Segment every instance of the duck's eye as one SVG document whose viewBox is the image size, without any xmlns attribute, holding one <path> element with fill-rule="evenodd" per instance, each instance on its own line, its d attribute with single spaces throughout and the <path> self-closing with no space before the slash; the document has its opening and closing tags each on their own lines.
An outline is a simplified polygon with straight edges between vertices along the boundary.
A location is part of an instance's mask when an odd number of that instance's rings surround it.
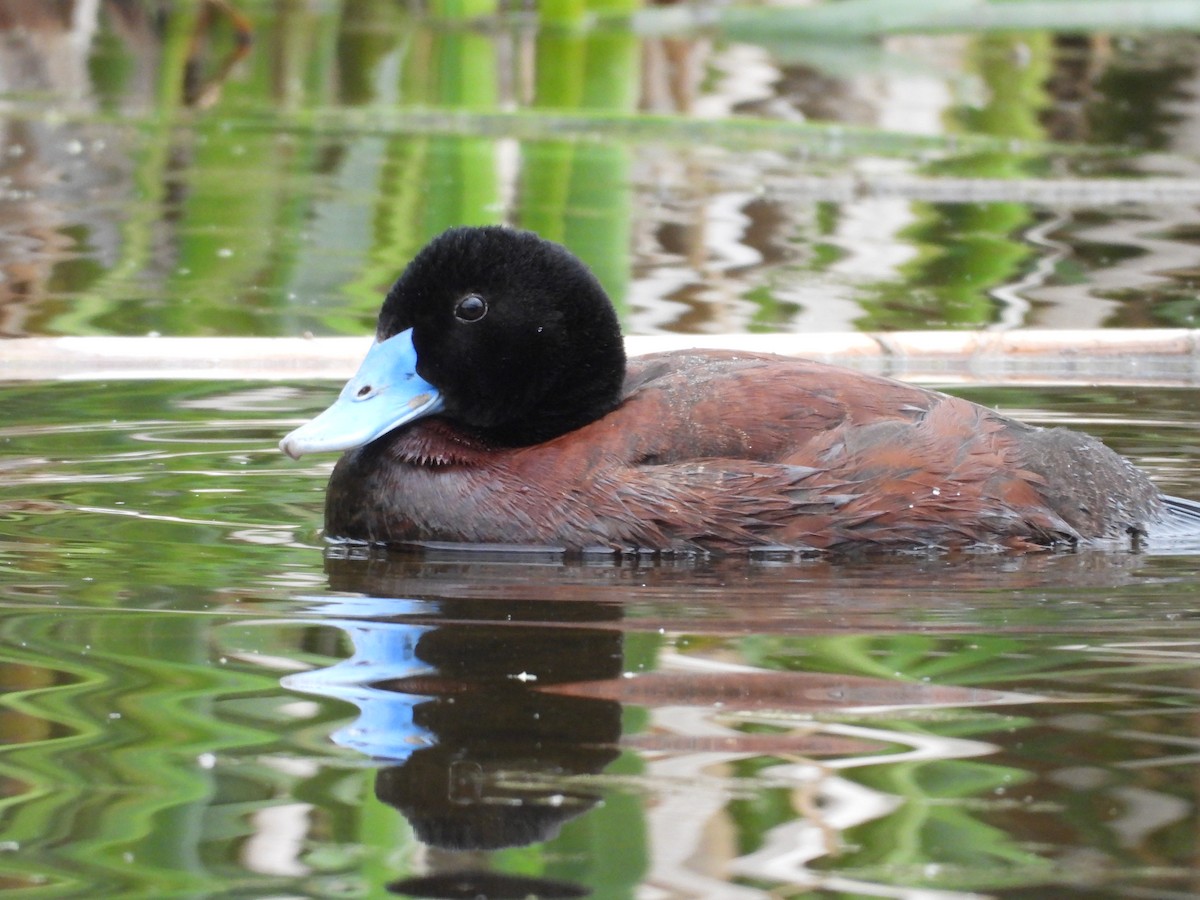
<svg viewBox="0 0 1200 900">
<path fill-rule="evenodd" d="M 470 294 L 459 301 L 455 309 L 455 315 L 458 320 L 465 322 L 475 322 L 482 318 L 487 312 L 487 302 L 477 294 Z"/>
</svg>

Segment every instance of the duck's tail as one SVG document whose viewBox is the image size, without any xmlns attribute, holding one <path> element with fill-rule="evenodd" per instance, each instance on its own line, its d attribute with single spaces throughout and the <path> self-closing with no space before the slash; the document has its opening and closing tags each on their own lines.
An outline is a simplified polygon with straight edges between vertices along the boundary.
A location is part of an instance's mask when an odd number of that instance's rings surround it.
<svg viewBox="0 0 1200 900">
<path fill-rule="evenodd" d="M 1168 540 L 1200 541 L 1200 501 L 1168 495 L 1163 495 L 1164 514 L 1151 530 L 1150 537 L 1157 544 L 1156 538 L 1164 538 Z"/>
</svg>

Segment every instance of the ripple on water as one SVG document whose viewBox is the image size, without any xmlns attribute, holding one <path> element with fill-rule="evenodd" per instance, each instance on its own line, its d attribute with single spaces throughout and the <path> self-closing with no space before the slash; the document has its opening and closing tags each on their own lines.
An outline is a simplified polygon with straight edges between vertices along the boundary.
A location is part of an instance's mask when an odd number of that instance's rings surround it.
<svg viewBox="0 0 1200 900">
<path fill-rule="evenodd" d="M 826 889 L 865 894 L 935 888 L 950 896 L 1003 883 L 1040 891 L 1080 882 L 1077 854 L 1090 853 L 1114 879 L 1156 888 L 1177 883 L 1199 799 L 1182 772 L 1191 764 L 1200 632 L 1194 608 L 1195 555 L 1103 552 L 902 556 L 837 562 L 819 558 L 683 559 L 425 548 L 396 551 L 323 543 L 318 530 L 330 460 L 298 467 L 275 450 L 273 439 L 326 401 L 323 388 L 260 393 L 253 386 L 153 383 L 139 387 L 137 420 L 112 421 L 131 398 L 120 386 L 74 385 L 69 403 L 51 386 L 18 388 L 40 419 L 6 429 L 0 458 L 0 660 L 13 834 L 28 864 L 108 883 L 88 848 L 109 844 L 134 857 L 117 868 L 162 884 L 149 839 L 129 837 L 130 820 L 170 830 L 166 808 L 195 826 L 170 835 L 173 846 L 191 840 L 204 858 L 232 860 L 238 883 L 265 895 L 316 870 L 354 881 L 377 869 L 395 884 L 423 882 L 419 862 L 526 843 L 551 875 L 601 895 L 611 873 L 640 884 L 648 858 L 667 890 L 717 896 L 735 882 L 780 892 Z M 1184 488 L 1200 485 L 1191 457 L 1191 412 L 1175 428 L 1139 429 L 1139 406 L 1149 421 L 1173 421 L 1173 394 L 1159 408 L 1142 398 L 1096 429 L 1132 455 L 1171 462 Z M 1077 393 L 978 390 L 979 398 L 1070 421 Z M 283 827 L 292 842 L 282 865 L 271 854 Z M 517 877 L 500 852 L 486 857 L 501 875 Z M 585 870 L 553 868 L 560 859 L 586 860 Z M 267 418 L 254 400 L 279 403 Z M 1146 853 L 1165 862 L 1147 873 Z"/>
</svg>

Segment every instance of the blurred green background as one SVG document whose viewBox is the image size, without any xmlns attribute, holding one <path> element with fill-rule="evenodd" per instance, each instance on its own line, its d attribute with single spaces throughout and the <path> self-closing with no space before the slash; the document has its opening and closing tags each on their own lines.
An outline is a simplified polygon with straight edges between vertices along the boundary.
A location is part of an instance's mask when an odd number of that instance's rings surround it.
<svg viewBox="0 0 1200 900">
<path fill-rule="evenodd" d="M 622 0 L 564 0 L 534 8 L 471 0 L 410 4 L 389 0 L 212 0 L 104 3 L 4 4 L 7 41 L 0 49 L 0 334 L 244 335 L 359 334 L 370 331 L 381 293 L 425 240 L 452 224 L 501 222 L 532 229 L 570 246 L 595 269 L 633 332 L 1190 325 L 1195 314 L 1194 209 L 1200 197 L 1200 51 L 1195 34 L 1169 29 L 1115 31 L 1161 1 L 1064 5 L 1091 10 L 1092 29 L 988 30 L 944 31 L 963 2 L 936 3 L 914 24 L 911 5 L 860 0 L 798 8 L 645 7 Z M 1041 2 L 994 3 L 1019 25 L 1046 21 Z"/>
</svg>

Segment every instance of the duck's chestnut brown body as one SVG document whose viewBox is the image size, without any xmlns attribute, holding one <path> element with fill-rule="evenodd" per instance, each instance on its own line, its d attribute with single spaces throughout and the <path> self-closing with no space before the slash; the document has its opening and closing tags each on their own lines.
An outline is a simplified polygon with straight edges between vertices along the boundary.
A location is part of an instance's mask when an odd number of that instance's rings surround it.
<svg viewBox="0 0 1200 900">
<path fill-rule="evenodd" d="M 615 311 L 595 277 L 565 249 L 527 232 L 489 227 L 451 229 L 422 249 L 389 292 L 380 313 L 376 342 L 336 403 L 280 443 L 293 456 L 317 450 L 347 450 L 328 484 L 326 535 L 372 542 L 449 542 L 630 550 L 726 552 L 775 547 L 818 550 L 998 547 L 1019 550 L 1184 534 L 1200 541 L 1200 504 L 1163 495 L 1131 464 L 1090 437 L 1065 430 L 1032 428 L 967 401 L 898 382 L 798 359 L 727 352 L 664 353 L 627 361 Z"/>
<path fill-rule="evenodd" d="M 894 381 L 799 359 L 725 352 L 680 352 L 630 359 L 622 405 L 595 422 L 545 443 L 516 448 L 495 446 L 471 430 L 436 418 L 419 422 L 345 455 L 336 468 L 327 492 L 326 529 L 330 535 L 376 542 L 435 541 L 718 551 L 777 546 L 819 549 L 995 546 L 1022 549 L 1143 535 L 1166 512 L 1158 491 L 1132 464 L 1089 436 L 1062 429 L 1031 428 L 971 402 Z"/>
</svg>

